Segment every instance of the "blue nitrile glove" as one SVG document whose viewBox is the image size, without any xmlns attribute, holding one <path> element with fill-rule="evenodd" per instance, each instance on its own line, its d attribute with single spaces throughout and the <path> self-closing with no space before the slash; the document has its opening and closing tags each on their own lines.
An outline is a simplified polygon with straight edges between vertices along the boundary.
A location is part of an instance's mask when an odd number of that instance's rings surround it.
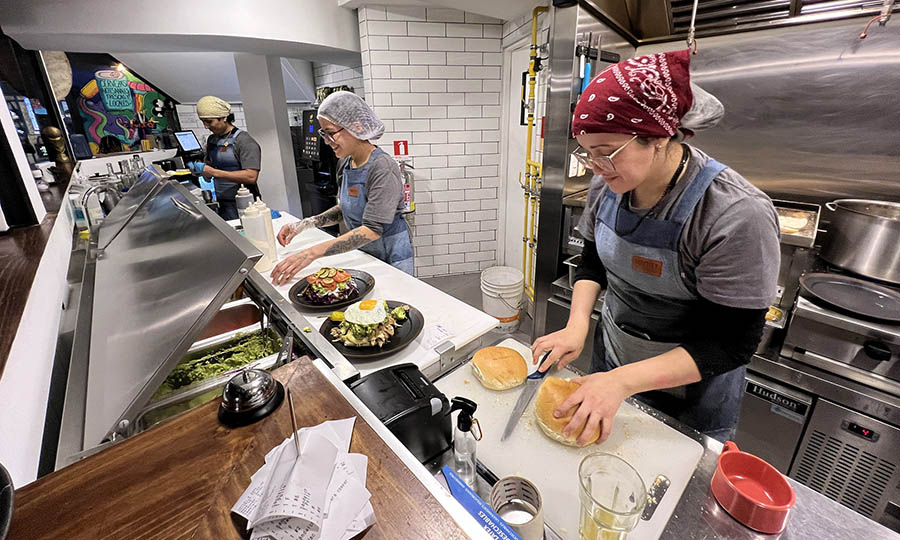
<svg viewBox="0 0 900 540">
<path fill-rule="evenodd" d="M 204 162 L 197 161 L 193 161 L 188 163 L 188 167 L 192 173 L 198 176 L 202 176 L 205 165 Z"/>
</svg>

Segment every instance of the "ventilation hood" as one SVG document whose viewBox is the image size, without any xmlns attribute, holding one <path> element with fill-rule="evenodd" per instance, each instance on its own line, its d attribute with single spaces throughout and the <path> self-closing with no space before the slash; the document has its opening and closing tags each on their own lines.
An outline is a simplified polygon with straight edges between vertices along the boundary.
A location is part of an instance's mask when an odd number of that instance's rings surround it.
<svg viewBox="0 0 900 540">
<path fill-rule="evenodd" d="M 716 35 L 789 25 L 800 24 L 855 17 L 878 15 L 885 5 L 885 0 L 699 0 L 696 18 L 696 32 L 698 37 Z M 686 37 L 690 25 L 693 0 L 581 0 L 581 4 L 601 20 L 613 26 L 635 45 L 658 41 L 670 41 L 674 38 Z"/>
</svg>

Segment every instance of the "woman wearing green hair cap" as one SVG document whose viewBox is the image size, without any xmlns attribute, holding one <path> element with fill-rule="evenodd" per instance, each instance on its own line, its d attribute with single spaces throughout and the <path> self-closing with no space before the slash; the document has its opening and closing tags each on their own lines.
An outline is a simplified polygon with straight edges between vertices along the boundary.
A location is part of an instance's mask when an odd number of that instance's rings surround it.
<svg viewBox="0 0 900 540">
<path fill-rule="evenodd" d="M 317 115 L 321 128 L 319 133 L 340 159 L 337 170 L 340 184 L 340 197 L 338 205 L 320 214 L 283 227 L 277 235 L 281 246 L 287 245 L 296 235 L 309 228 L 333 225 L 343 221 L 349 231 L 337 238 L 323 242 L 288 257 L 276 265 L 271 274 L 274 283 L 280 285 L 287 283 L 299 271 L 320 257 L 360 249 L 411 275 L 415 272 L 410 230 L 404 218 L 403 184 L 397 162 L 384 151 L 370 142 L 384 134 L 384 125 L 362 98 L 353 93 L 341 91 L 329 95 L 320 105 Z"/>
<path fill-rule="evenodd" d="M 238 214 L 235 198 L 240 185 L 244 184 L 256 198 L 261 196 L 257 185 L 261 159 L 261 149 L 258 143 L 246 132 L 234 126 L 234 117 L 230 104 L 215 96 L 204 96 L 197 103 L 197 114 L 204 126 L 212 133 L 207 140 L 205 161 L 189 162 L 188 166 L 195 175 L 213 179 L 216 197 L 219 204 L 218 214 L 225 220 L 238 219 Z"/>
</svg>

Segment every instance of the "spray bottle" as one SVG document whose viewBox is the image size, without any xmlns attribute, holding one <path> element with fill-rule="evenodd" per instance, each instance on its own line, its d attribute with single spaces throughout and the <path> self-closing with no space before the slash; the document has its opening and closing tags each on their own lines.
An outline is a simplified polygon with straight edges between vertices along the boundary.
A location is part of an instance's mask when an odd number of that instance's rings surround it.
<svg viewBox="0 0 900 540">
<path fill-rule="evenodd" d="M 473 415 L 477 407 L 476 403 L 468 399 L 460 397 L 454 397 L 451 401 L 451 413 L 455 410 L 460 410 L 453 438 L 454 456 L 454 470 L 465 483 L 474 489 L 476 474 L 476 442 L 482 439 L 482 434 L 479 422 Z"/>
</svg>

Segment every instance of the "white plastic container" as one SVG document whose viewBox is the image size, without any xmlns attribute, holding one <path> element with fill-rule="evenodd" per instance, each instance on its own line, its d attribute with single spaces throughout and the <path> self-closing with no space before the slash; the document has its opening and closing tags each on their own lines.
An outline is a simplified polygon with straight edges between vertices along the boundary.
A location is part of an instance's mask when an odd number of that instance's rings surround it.
<svg viewBox="0 0 900 540">
<path fill-rule="evenodd" d="M 261 273 L 269 271 L 274 267 L 277 257 L 273 228 L 270 211 L 264 203 L 260 205 L 253 204 L 248 207 L 241 218 L 241 222 L 247 239 L 262 252 L 262 256 L 255 266 L 256 271 Z"/>
<path fill-rule="evenodd" d="M 87 188 L 84 184 L 77 180 L 74 180 L 70 182 L 67 194 L 76 227 L 80 230 L 87 229 L 87 223 L 84 208 L 81 202 L 83 195 Z"/>
<path fill-rule="evenodd" d="M 496 266 L 484 270 L 481 274 L 481 290 L 483 294 L 483 311 L 499 320 L 499 332 L 512 333 L 519 326 L 523 296 L 524 276 L 521 271 L 515 268 L 503 266 Z"/>
</svg>

